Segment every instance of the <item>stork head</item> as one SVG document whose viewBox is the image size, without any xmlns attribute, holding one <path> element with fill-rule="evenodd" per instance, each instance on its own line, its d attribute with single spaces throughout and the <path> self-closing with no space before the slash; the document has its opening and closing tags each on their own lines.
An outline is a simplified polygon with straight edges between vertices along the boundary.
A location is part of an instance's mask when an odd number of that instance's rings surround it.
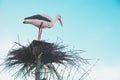
<svg viewBox="0 0 120 80">
<path fill-rule="evenodd" d="M 58 19 L 61 25 L 62 26 L 63 26 L 62 22 L 61 17 L 58 13 L 56 16 Z"/>
</svg>

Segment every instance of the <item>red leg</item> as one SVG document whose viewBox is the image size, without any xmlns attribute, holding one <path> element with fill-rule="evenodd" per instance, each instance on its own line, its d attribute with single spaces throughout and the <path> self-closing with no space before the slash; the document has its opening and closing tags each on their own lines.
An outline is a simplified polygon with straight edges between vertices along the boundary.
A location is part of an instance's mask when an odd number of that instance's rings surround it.
<svg viewBox="0 0 120 80">
<path fill-rule="evenodd" d="M 42 40 L 41 39 L 42 29 L 43 21 L 40 25 L 38 35 L 38 41 Z"/>
<path fill-rule="evenodd" d="M 38 41 L 40 41 L 41 33 L 41 28 L 39 28 L 38 37 Z"/>
</svg>

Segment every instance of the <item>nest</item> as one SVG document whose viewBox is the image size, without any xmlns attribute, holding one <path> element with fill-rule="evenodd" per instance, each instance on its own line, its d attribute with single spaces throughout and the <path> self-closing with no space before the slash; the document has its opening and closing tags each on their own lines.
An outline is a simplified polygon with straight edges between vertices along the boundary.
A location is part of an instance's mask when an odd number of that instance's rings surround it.
<svg viewBox="0 0 120 80">
<path fill-rule="evenodd" d="M 15 68 L 19 69 L 15 74 L 19 75 L 22 74 L 25 78 L 25 75 L 31 74 L 35 73 L 36 65 L 37 65 L 36 62 L 37 64 L 37 59 L 40 59 L 41 61 L 41 68 L 43 69 L 47 67 L 47 69 L 51 70 L 57 75 L 58 79 L 60 79 L 58 73 L 53 64 L 55 63 L 56 64 L 61 64 L 65 66 L 69 64 L 70 65 L 76 66 L 81 64 L 80 63 L 80 62 L 85 63 L 87 63 L 87 61 L 79 56 L 76 55 L 76 51 L 65 51 L 65 46 L 53 43 L 49 43 L 44 41 L 41 41 L 33 40 L 31 44 L 27 46 L 22 46 L 21 44 L 15 43 L 17 44 L 21 47 L 17 49 L 12 49 L 14 50 L 10 51 L 6 59 L 5 60 L 5 68 L 10 69 L 17 69 Z"/>
</svg>

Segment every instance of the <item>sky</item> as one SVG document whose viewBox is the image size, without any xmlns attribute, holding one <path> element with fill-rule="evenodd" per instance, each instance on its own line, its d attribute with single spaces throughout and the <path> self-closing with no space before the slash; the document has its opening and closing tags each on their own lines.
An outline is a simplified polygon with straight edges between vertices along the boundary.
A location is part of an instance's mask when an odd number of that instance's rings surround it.
<svg viewBox="0 0 120 80">
<path fill-rule="evenodd" d="M 38 29 L 32 25 L 28 24 L 23 24 L 23 21 L 25 17 L 37 14 L 46 14 L 52 17 L 53 19 L 56 14 L 60 14 L 62 17 L 63 27 L 61 27 L 59 23 L 56 23 L 55 27 L 54 27 L 50 29 L 44 29 L 42 35 L 42 40 L 45 40 L 49 42 L 63 42 L 63 44 L 68 45 L 70 49 L 76 49 L 85 50 L 86 52 L 82 54 L 83 57 L 95 60 L 100 59 L 90 72 L 89 77 L 91 77 L 91 80 L 120 80 L 120 62 L 119 64 L 120 58 L 120 35 L 119 37 L 120 31 L 120 0 L 0 0 L 0 38 L 1 36 L 0 45 L 0 62 L 3 62 L 3 60 L 14 43 L 14 41 L 19 41 L 21 44 L 26 45 L 33 40 L 38 38 L 37 37 Z M 0 73 L 0 80 L 13 80 L 14 78 L 8 75 L 10 74 L 7 73 Z M 1 70 L 3 68 L 1 67 L 0 67 Z M 90 63 L 93 64 L 95 63 Z M 7 75 L 8 77 L 5 76 Z"/>
</svg>

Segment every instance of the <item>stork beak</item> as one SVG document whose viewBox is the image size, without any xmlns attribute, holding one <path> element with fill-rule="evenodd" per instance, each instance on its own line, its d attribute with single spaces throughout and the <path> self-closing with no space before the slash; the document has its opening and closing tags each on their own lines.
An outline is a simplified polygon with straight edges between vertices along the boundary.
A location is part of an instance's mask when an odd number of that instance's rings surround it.
<svg viewBox="0 0 120 80">
<path fill-rule="evenodd" d="M 58 19 L 61 25 L 62 26 L 63 26 L 62 21 L 61 19 Z"/>
</svg>

